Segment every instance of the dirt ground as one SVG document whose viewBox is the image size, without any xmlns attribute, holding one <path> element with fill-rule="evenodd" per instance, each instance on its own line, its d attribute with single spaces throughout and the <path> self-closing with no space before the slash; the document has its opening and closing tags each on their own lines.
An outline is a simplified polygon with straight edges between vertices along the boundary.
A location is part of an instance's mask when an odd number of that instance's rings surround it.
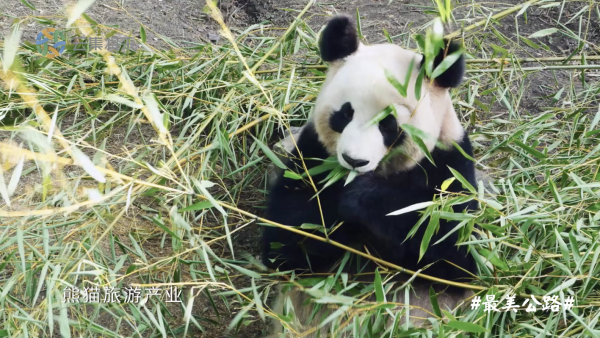
<svg viewBox="0 0 600 338">
<path fill-rule="evenodd" d="M 116 26 L 123 32 L 139 35 L 141 23 L 147 27 L 148 44 L 158 48 L 166 46 L 165 37 L 183 46 L 194 43 L 221 42 L 218 36 L 218 25 L 204 12 L 205 0 L 98 0 L 85 13 L 103 25 Z M 385 38 L 383 28 L 393 37 L 412 27 L 419 27 L 428 23 L 433 17 L 423 12 L 423 6 L 431 8 L 435 6 L 433 0 L 344 0 L 340 1 L 318 0 L 305 17 L 313 30 L 318 31 L 331 14 L 344 13 L 355 16 L 358 8 L 361 19 L 363 36 L 368 43 L 382 42 Z M 219 5 L 227 24 L 234 32 L 243 30 L 253 24 L 269 22 L 279 27 L 287 27 L 309 0 L 222 0 Z M 32 10 L 19 0 L 1 0 L 0 5 L 0 34 L 7 35 L 13 20 L 30 15 L 46 16 L 57 21 L 64 16 L 64 0 L 28 0 L 37 10 Z M 525 82 L 526 89 L 521 107 L 534 113 L 539 112 L 548 100 L 546 96 L 556 93 L 556 89 L 570 81 L 566 72 L 545 72 L 530 76 Z M 520 35 L 527 36 L 541 29 L 555 26 L 558 8 L 544 9 L 534 7 L 528 10 L 527 24 L 523 15 L 518 20 Z M 514 54 L 522 57 L 536 57 L 560 55 L 567 56 L 577 47 L 574 40 L 561 37 L 548 37 L 541 40 L 552 47 L 550 51 L 534 50 L 525 45 Z M 597 50 L 600 45 L 598 18 L 594 13 L 592 17 L 587 39 L 594 43 L 587 50 Z M 516 39 L 514 14 L 502 20 L 497 29 L 511 39 Z M 564 8 L 561 22 L 565 22 L 581 8 L 581 2 L 567 2 Z M 489 9 L 508 8 L 521 2 L 514 0 L 501 1 L 495 0 L 484 4 Z M 455 17 L 460 20 L 472 9 L 470 1 L 456 5 Z M 37 23 L 25 27 L 24 38 L 34 42 L 37 32 L 42 28 Z M 237 244 L 251 251 L 253 244 L 256 248 L 259 244 L 250 242 L 259 236 L 240 236 Z M 256 328 L 255 332 L 246 331 L 238 337 L 260 337 L 260 329 Z M 208 337 L 223 336 L 224 328 L 216 328 Z M 577 20 L 566 26 L 576 31 L 579 24 Z M 491 37 L 486 43 L 502 44 Z M 463 21 L 465 26 L 476 21 Z M 482 13 L 477 13 L 478 20 L 482 17 Z"/>
<path fill-rule="evenodd" d="M 218 35 L 218 25 L 202 10 L 206 3 L 202 0 L 98 0 L 85 12 L 93 19 L 106 25 L 118 27 L 121 31 L 139 35 L 140 22 L 150 28 L 147 35 L 153 45 L 161 45 L 161 35 L 180 43 L 192 43 L 207 42 Z M 425 25 L 433 17 L 423 12 L 424 7 L 434 8 L 434 2 L 430 0 L 403 1 L 395 0 L 353 0 L 331 1 L 317 0 L 307 16 L 313 29 L 318 30 L 331 14 L 343 13 L 355 16 L 357 8 L 361 17 L 363 35 L 369 43 L 381 42 L 384 38 L 383 29 L 387 30 L 392 37 L 405 31 L 409 27 Z M 242 30 L 254 23 L 269 22 L 277 26 L 288 26 L 295 15 L 307 4 L 308 0 L 221 0 L 219 6 L 229 27 L 233 30 Z M 30 15 L 44 16 L 52 18 L 64 17 L 64 0 L 28 0 L 37 10 L 31 9 L 18 0 L 5 0 L 0 3 L 0 31 L 5 35 L 14 19 Z M 523 16 L 519 17 L 519 31 L 522 36 L 526 36 L 544 27 L 552 26 L 558 8 L 540 9 L 534 7 L 529 10 L 528 20 L 526 24 Z M 519 0 L 485 2 L 485 8 L 489 9 L 508 8 L 520 3 Z M 503 20 L 500 31 L 512 38 L 515 34 L 513 16 Z M 455 17 L 461 19 L 472 7 L 466 2 L 455 6 Z M 578 2 L 569 2 L 565 5 L 562 22 L 567 21 L 572 8 L 577 9 Z M 26 32 L 25 38 L 34 38 L 40 26 L 32 25 L 25 28 Z M 558 40 L 555 44 L 558 52 L 565 52 L 574 46 L 569 44 L 563 45 Z M 598 35 L 598 26 L 593 24 L 590 34 Z M 467 25 L 474 22 L 464 21 Z"/>
</svg>

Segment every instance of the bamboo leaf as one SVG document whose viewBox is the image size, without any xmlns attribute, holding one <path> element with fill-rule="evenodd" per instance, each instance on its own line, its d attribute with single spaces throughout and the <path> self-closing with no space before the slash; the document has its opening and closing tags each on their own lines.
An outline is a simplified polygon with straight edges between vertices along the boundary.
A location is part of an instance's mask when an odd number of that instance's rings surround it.
<svg viewBox="0 0 600 338">
<path fill-rule="evenodd" d="M 439 225 L 439 213 L 434 212 L 430 219 L 430 221 L 427 227 L 422 240 L 420 248 L 419 261 L 422 259 L 429 246 L 430 241 L 435 231 L 438 229 Z"/>
<path fill-rule="evenodd" d="M 590 125 L 589 130 L 592 131 L 597 126 L 600 121 L 600 104 L 599 107 Z"/>
<path fill-rule="evenodd" d="M 95 1 L 96 0 L 79 0 L 70 13 L 68 19 L 66 26 L 67 28 L 71 26 Z"/>
<path fill-rule="evenodd" d="M 282 169 L 287 169 L 287 168 L 283 162 L 277 157 L 274 152 L 262 142 L 256 138 L 257 137 L 252 136 L 256 143 L 261 149 L 268 158 L 278 167 Z"/>
<path fill-rule="evenodd" d="M 474 159 L 464 151 L 460 145 L 454 141 L 453 142 L 453 146 L 466 158 L 473 162 L 478 162 Z"/>
<path fill-rule="evenodd" d="M 374 284 L 376 296 L 376 299 L 377 303 L 382 303 L 386 302 L 381 276 L 378 269 L 376 269 L 375 272 L 375 277 Z"/>
<path fill-rule="evenodd" d="M 412 140 L 417 146 L 428 160 L 435 166 L 433 158 L 423 139 L 429 137 L 426 135 L 424 133 L 413 126 L 407 124 L 403 124 L 402 127 L 403 131 L 407 132 L 410 136 Z"/>
<path fill-rule="evenodd" d="M 3 172 L 2 167 L 0 164 L 0 194 L 5 202 L 7 206 L 11 207 L 10 198 L 9 188 L 6 187 L 4 176 L 4 170 Z"/>
<path fill-rule="evenodd" d="M 258 273 L 247 269 L 242 267 L 235 264 L 228 264 L 228 266 L 238 271 L 243 274 L 255 279 L 260 279 L 261 277 L 262 276 Z"/>
<path fill-rule="evenodd" d="M 401 84 L 396 78 L 393 74 L 386 69 L 384 72 L 386 77 L 388 81 L 398 92 L 403 97 L 407 97 L 407 90 L 410 83 L 410 79 L 412 75 L 412 71 L 414 67 L 414 58 L 409 65 L 409 67 L 405 76 L 404 83 Z"/>
<path fill-rule="evenodd" d="M 547 36 L 555 33 L 559 31 L 558 30 L 557 28 L 548 28 L 536 32 L 530 35 L 529 38 L 539 38 Z"/>
<path fill-rule="evenodd" d="M 178 212 L 196 211 L 201 210 L 202 210 L 213 207 L 213 203 L 210 201 L 202 201 L 192 205 L 178 210 Z"/>
<path fill-rule="evenodd" d="M 455 177 L 459 180 L 464 188 L 468 189 L 471 193 L 476 194 L 477 192 L 475 188 L 458 172 L 452 168 L 450 167 L 448 167 L 454 176 Z"/>
<path fill-rule="evenodd" d="M 72 145 L 71 151 L 73 155 L 75 163 L 80 166 L 93 178 L 97 181 L 101 183 L 106 183 L 105 177 L 103 173 L 97 169 L 88 156 L 82 152 L 76 147 Z"/>
<path fill-rule="evenodd" d="M 254 299 L 253 299 L 256 305 L 256 308 L 260 318 L 264 321 L 265 319 L 265 315 L 263 307 L 261 298 L 257 288 L 256 287 L 255 282 L 255 278 L 251 278 L 251 286 L 253 290 Z"/>
<path fill-rule="evenodd" d="M 31 9 L 35 11 L 36 10 L 37 10 L 29 1 L 25 0 L 20 0 L 22 3 Z"/>
<path fill-rule="evenodd" d="M 116 94 L 110 94 L 102 97 L 102 99 L 115 103 L 120 104 L 122 104 L 132 108 L 139 109 L 143 108 L 144 106 L 135 102 L 134 102 Z"/>
<path fill-rule="evenodd" d="M 574 285 L 577 280 L 577 278 L 571 278 L 562 283 L 558 286 L 545 294 L 547 296 L 549 296 L 555 293 L 569 288 L 573 285 Z"/>
<path fill-rule="evenodd" d="M 533 156 L 539 159 L 544 159 L 548 157 L 544 154 L 533 148 L 528 146 L 522 142 L 518 140 L 514 140 L 515 145 L 516 144 L 523 149 L 528 153 Z"/>
<path fill-rule="evenodd" d="M 549 178 L 548 180 L 548 184 L 551 192 L 555 200 L 561 207 L 563 206 L 561 197 L 555 184 L 553 180 Z"/>
<path fill-rule="evenodd" d="M 390 213 L 385 216 L 394 216 L 403 214 L 414 211 L 423 209 L 435 204 L 437 203 L 433 201 L 426 201 L 428 202 L 423 202 L 414 204 L 398 210 Z"/>
<path fill-rule="evenodd" d="M 300 180 L 303 179 L 303 176 L 289 170 L 285 170 L 284 175 L 284 177 L 296 180 Z"/>
<path fill-rule="evenodd" d="M 322 327 L 326 325 L 342 315 L 343 314 L 351 307 L 347 305 L 343 305 L 330 315 L 322 322 L 319 325 L 319 327 Z"/>
<path fill-rule="evenodd" d="M 143 25 L 141 26 L 140 27 L 140 37 L 142 42 L 145 43 L 146 43 L 147 40 L 146 31 Z"/>
<path fill-rule="evenodd" d="M 384 35 L 387 41 L 391 44 L 393 44 L 393 42 L 388 32 L 385 28 L 382 28 Z"/>
<path fill-rule="evenodd" d="M 349 173 L 347 178 L 344 184 L 344 186 L 348 185 L 350 183 L 355 179 L 358 174 L 358 172 L 354 170 L 351 170 Z"/>
<path fill-rule="evenodd" d="M 555 231 L 556 240 L 558 243 L 564 259 L 565 259 L 566 265 L 569 266 L 570 264 L 570 256 L 568 248 L 565 243 L 557 229 L 555 227 L 554 231 Z"/>
<path fill-rule="evenodd" d="M 441 191 L 446 191 L 448 187 L 453 183 L 456 178 L 454 177 L 450 177 L 452 178 L 447 179 L 442 183 L 441 187 Z"/>
<path fill-rule="evenodd" d="M 441 318 L 442 318 L 442 315 L 437 298 L 436 292 L 435 291 L 431 285 L 429 291 L 429 295 L 431 302 L 433 311 L 435 315 Z"/>
<path fill-rule="evenodd" d="M 487 332 L 487 330 L 482 326 L 477 324 L 465 322 L 455 321 L 449 321 L 447 325 L 449 327 L 460 330 L 468 332 L 477 333 Z"/>
<path fill-rule="evenodd" d="M 369 126 L 375 125 L 377 124 L 390 114 L 392 114 L 397 117 L 397 112 L 393 104 L 391 104 L 383 110 L 374 116 L 367 124 Z"/>
<path fill-rule="evenodd" d="M 434 70 L 431 77 L 433 80 L 445 72 L 460 58 L 464 51 L 461 49 L 459 50 L 454 52 L 446 56 L 443 60 Z"/>
<path fill-rule="evenodd" d="M 71 332 L 70 328 L 68 315 L 67 310 L 68 305 L 63 303 L 59 303 L 58 305 L 60 310 L 59 311 L 59 315 L 58 320 L 60 333 L 63 338 L 70 338 L 71 336 Z"/>
<path fill-rule="evenodd" d="M 210 277 L 212 281 L 216 283 L 217 281 L 213 271 L 212 265 L 208 255 L 208 251 L 209 249 L 205 242 L 201 243 L 202 248 L 201 252 L 203 257 L 203 259 Z"/>
<path fill-rule="evenodd" d="M 483 248 L 478 249 L 484 257 L 488 260 L 495 266 L 501 270 L 504 271 L 509 271 L 509 268 L 507 264 L 498 257 L 495 253 L 491 252 L 490 251 Z"/>
<path fill-rule="evenodd" d="M 4 53 L 2 62 L 3 66 L 5 72 L 11 68 L 14 62 L 20 43 L 21 31 L 17 29 L 13 29 L 10 35 L 5 38 L 4 45 Z"/>
<path fill-rule="evenodd" d="M 356 9 L 356 19 L 357 31 L 359 39 L 364 39 L 364 37 L 362 33 L 362 29 L 361 18 L 360 16 L 358 6 Z"/>
</svg>

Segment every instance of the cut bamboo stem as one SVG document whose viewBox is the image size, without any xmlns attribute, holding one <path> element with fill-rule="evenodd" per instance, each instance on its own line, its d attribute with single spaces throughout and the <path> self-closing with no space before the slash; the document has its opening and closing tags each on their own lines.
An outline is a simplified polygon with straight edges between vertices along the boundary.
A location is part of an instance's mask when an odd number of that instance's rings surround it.
<svg viewBox="0 0 600 338">
<path fill-rule="evenodd" d="M 500 58 L 486 59 L 482 58 L 474 59 L 467 59 L 466 64 L 481 64 L 492 63 L 497 65 L 502 64 L 512 64 L 512 61 L 517 64 L 526 63 L 553 63 L 564 62 L 570 59 L 570 62 L 577 62 L 582 59 L 582 55 L 576 55 L 570 58 L 568 57 L 555 57 L 533 58 L 512 59 L 508 58 Z M 564 68 L 568 66 L 576 66 L 580 67 L 595 66 L 593 65 L 586 65 L 579 64 L 575 65 L 549 66 L 544 66 L 529 68 L 528 69 L 541 68 L 538 70 L 553 69 L 551 67 L 562 67 L 562 69 L 580 69 L 578 68 Z M 329 68 L 327 65 L 321 64 L 323 65 L 315 65 L 297 66 L 296 70 L 311 69 L 325 70 Z M 281 69 L 273 69 L 256 71 L 255 74 L 266 74 L 281 71 L 290 71 L 292 68 L 285 68 Z M 600 61 L 600 56 L 585 56 L 586 61 Z M 466 70 L 468 71 L 480 71 L 476 69 Z M 495 68 L 492 70 L 500 70 Z M 491 73 L 495 71 L 487 71 Z"/>
<path fill-rule="evenodd" d="M 294 228 L 278 223 L 266 219 L 223 202 L 215 201 L 221 206 L 225 208 L 239 213 L 246 216 L 274 226 L 280 228 L 296 233 L 303 236 L 333 245 L 340 248 L 371 260 L 380 264 L 396 270 L 403 273 L 413 276 L 415 275 L 420 278 L 448 285 L 476 291 L 483 291 L 488 289 L 483 286 L 469 284 L 451 281 L 420 273 L 414 271 L 386 261 L 355 249 L 335 241 L 309 233 L 299 229 Z M 524 294 L 519 294 L 520 297 L 528 298 L 532 295 Z M 205 196 L 199 195 L 195 196 L 204 200 L 208 200 Z M 540 299 L 543 297 L 534 295 L 535 298 Z M 496 287 L 505 287 L 502 285 L 496 285 Z"/>
<path fill-rule="evenodd" d="M 545 66 L 533 67 L 511 68 L 503 68 L 481 69 L 469 69 L 465 71 L 468 73 L 497 73 L 501 72 L 522 71 L 531 71 L 554 70 L 564 70 L 587 69 L 600 69 L 600 65 L 562 65 L 558 66 Z"/>
<path fill-rule="evenodd" d="M 310 238 L 327 243 L 361 256 L 388 267 L 410 275 L 415 275 L 417 272 L 386 261 L 355 249 L 338 242 L 303 231 L 302 230 L 271 221 L 223 202 L 216 201 L 220 206 L 254 219 L 298 234 Z M 479 291 L 485 290 L 488 288 L 481 286 L 468 284 L 450 281 L 425 274 L 419 273 L 417 277 L 457 287 Z M 203 195 L 196 195 L 196 197 L 207 200 Z"/>
</svg>

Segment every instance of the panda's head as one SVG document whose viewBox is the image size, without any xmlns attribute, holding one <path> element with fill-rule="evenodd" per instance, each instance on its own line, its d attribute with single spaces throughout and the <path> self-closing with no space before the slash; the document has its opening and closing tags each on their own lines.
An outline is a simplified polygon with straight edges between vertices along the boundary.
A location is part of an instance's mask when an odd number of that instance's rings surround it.
<svg viewBox="0 0 600 338">
<path fill-rule="evenodd" d="M 464 131 L 453 108 L 448 89 L 461 83 L 465 68 L 463 56 L 433 81 L 423 79 L 420 100 L 415 97 L 415 88 L 423 57 L 419 54 L 392 44 L 383 44 L 367 46 L 359 42 L 354 24 L 347 16 L 338 16 L 329 21 L 322 33 L 319 46 L 322 59 L 330 64 L 326 79 L 317 99 L 312 118 L 320 140 L 331 155 L 337 155 L 338 160 L 344 167 L 361 172 L 376 170 L 393 171 L 410 169 L 425 156 L 411 138 L 399 126 L 403 124 L 410 124 L 428 135 L 422 140 L 431 152 L 438 141 L 447 144 L 462 139 Z M 412 62 L 414 62 L 406 97 L 402 96 L 386 77 L 386 71 L 403 83 Z M 456 43 L 447 43 L 445 51 L 440 51 L 434 63 L 434 69 L 445 57 L 460 48 Z M 398 118 L 391 114 L 377 123 L 373 124 L 374 117 L 393 103 Z M 388 156 L 393 149 L 394 156 Z"/>
</svg>

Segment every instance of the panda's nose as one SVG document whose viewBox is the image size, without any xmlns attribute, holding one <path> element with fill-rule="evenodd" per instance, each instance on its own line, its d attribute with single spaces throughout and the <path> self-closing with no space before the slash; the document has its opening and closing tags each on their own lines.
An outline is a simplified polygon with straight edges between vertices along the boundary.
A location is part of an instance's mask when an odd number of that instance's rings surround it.
<svg viewBox="0 0 600 338">
<path fill-rule="evenodd" d="M 343 159 L 351 166 L 354 168 L 357 168 L 365 166 L 370 163 L 369 162 L 368 160 L 356 159 L 353 158 L 345 154 L 342 154 Z"/>
</svg>

